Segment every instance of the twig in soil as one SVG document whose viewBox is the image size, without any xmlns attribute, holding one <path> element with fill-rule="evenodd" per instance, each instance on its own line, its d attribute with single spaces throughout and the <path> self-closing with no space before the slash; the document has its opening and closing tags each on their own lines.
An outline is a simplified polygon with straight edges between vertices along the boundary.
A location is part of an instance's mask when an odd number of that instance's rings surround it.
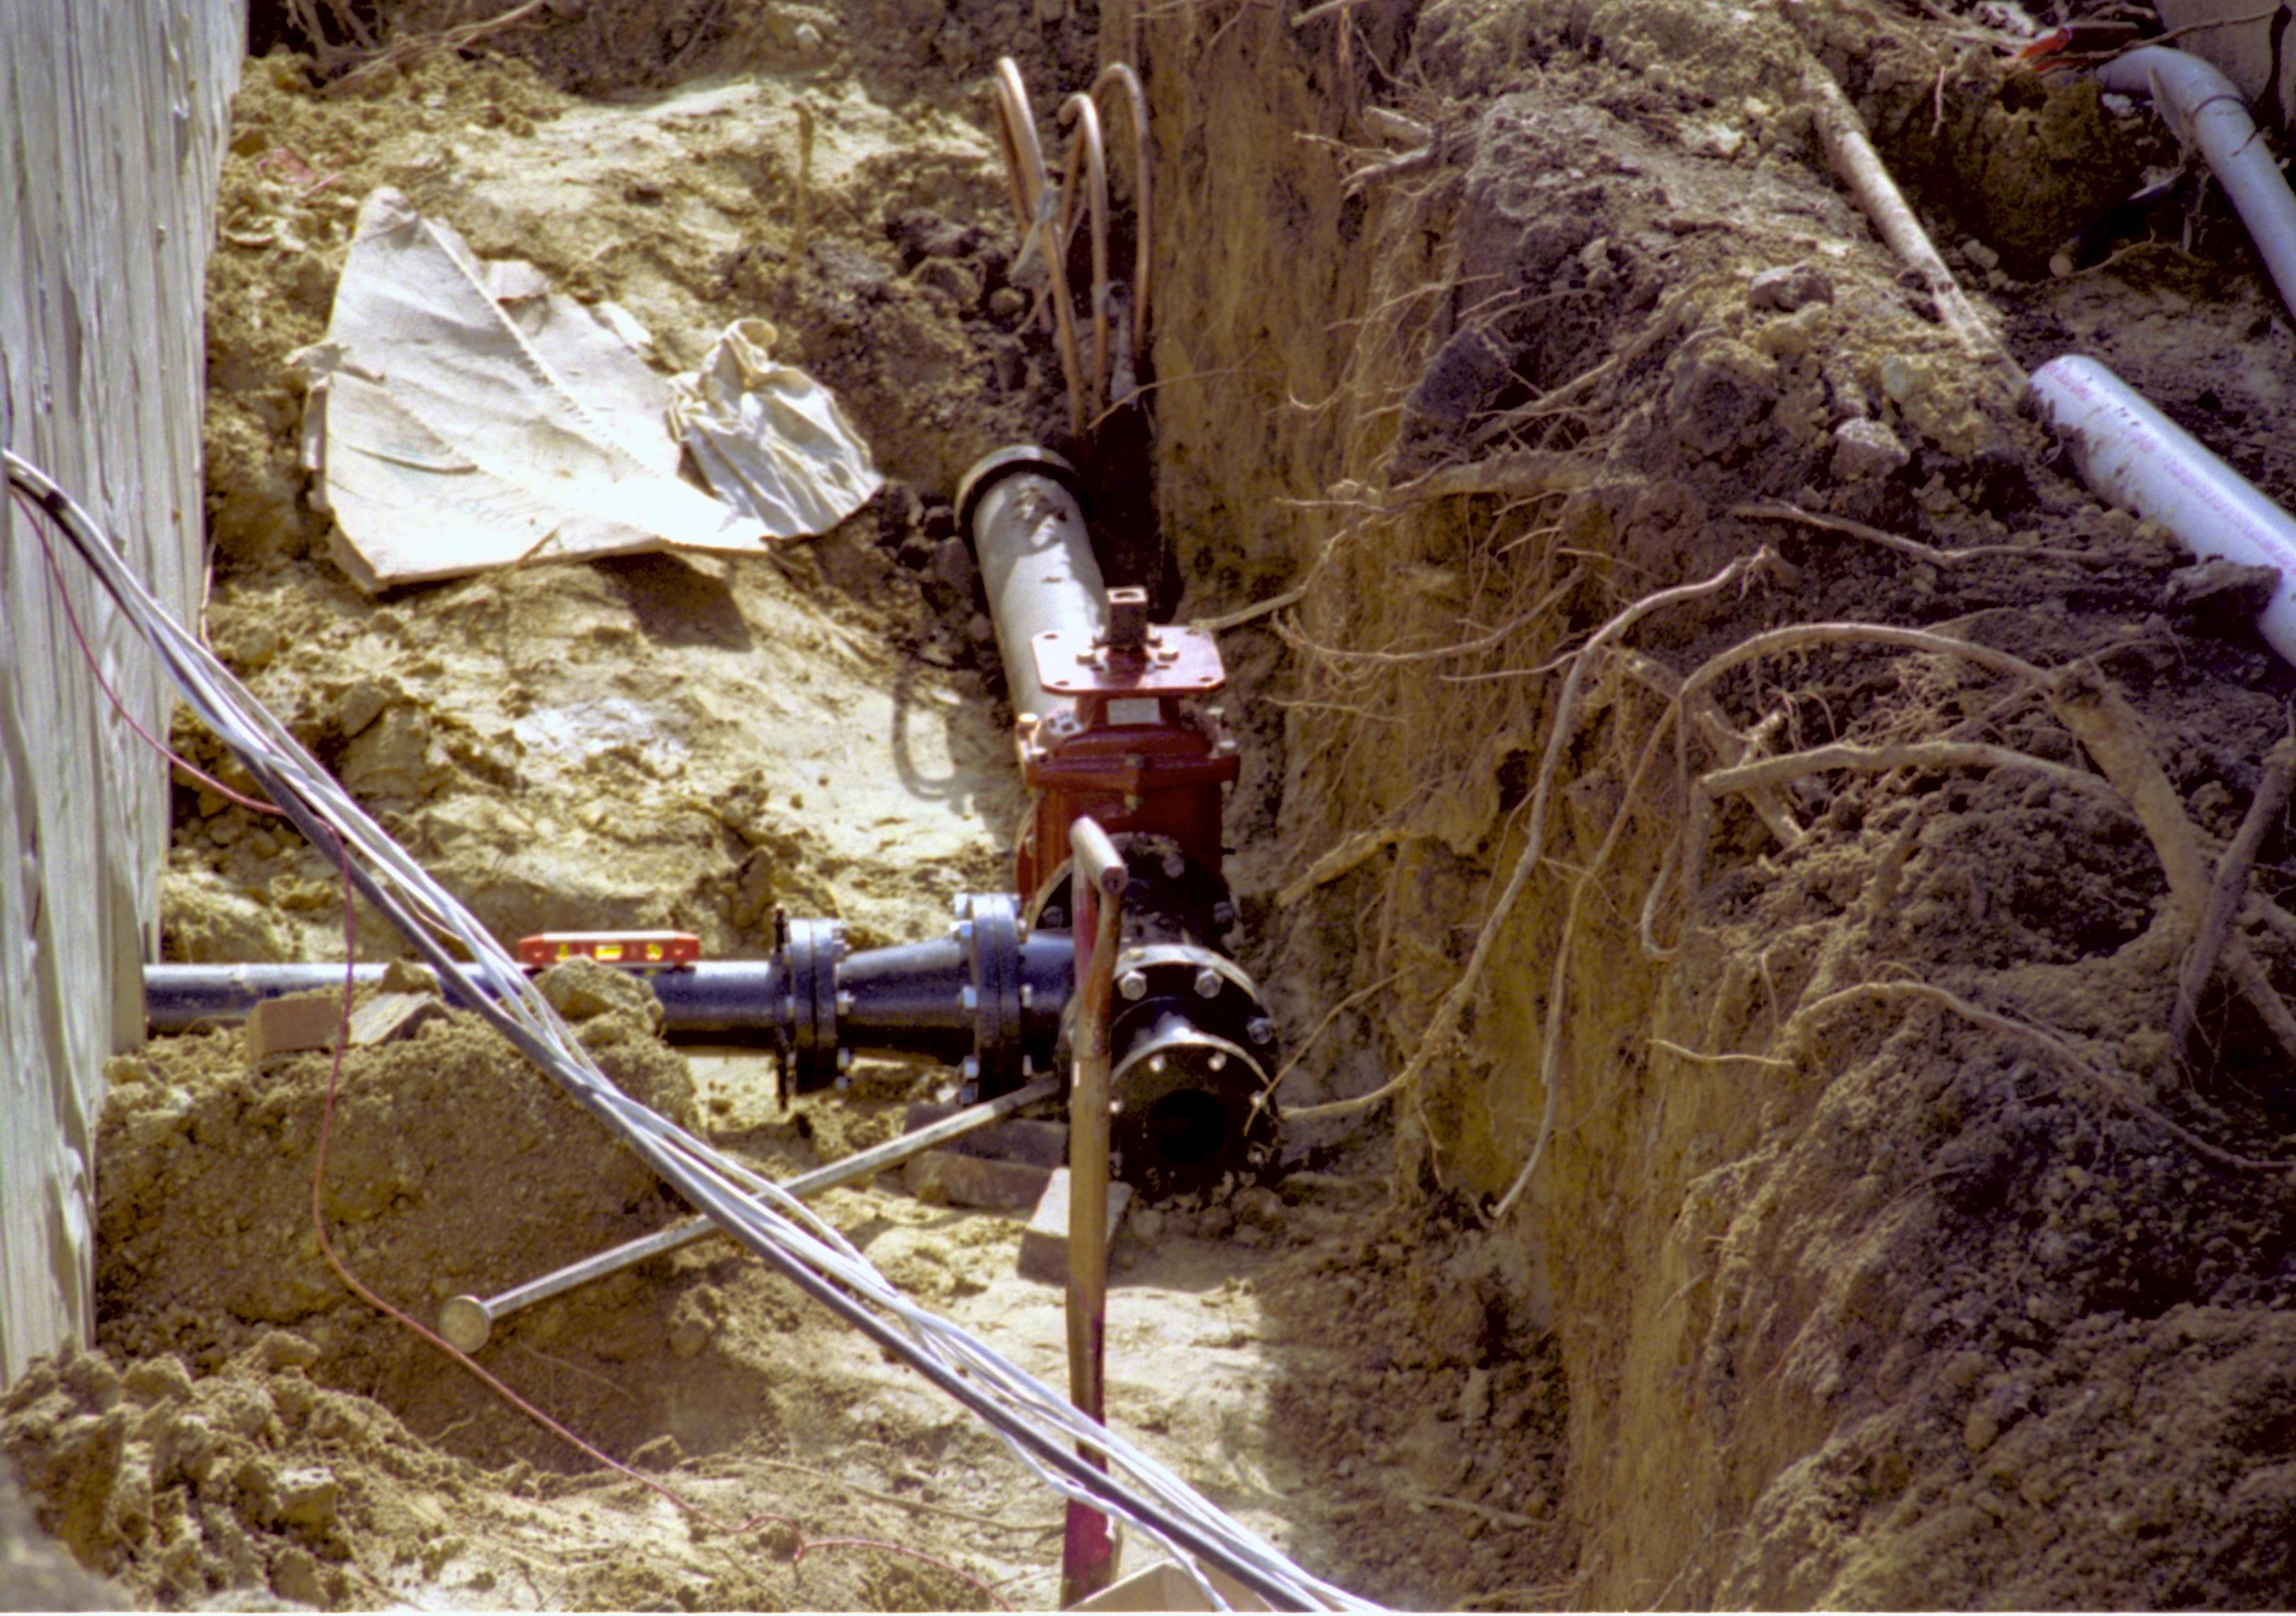
<svg viewBox="0 0 2296 1616">
<path fill-rule="evenodd" d="M 2296 944 L 2296 915 L 2261 893 L 2251 891 L 2247 896 L 2243 913 L 2261 923 L 2283 942 Z"/>
<path fill-rule="evenodd" d="M 492 18 L 427 35 L 416 36 L 395 42 L 345 73 L 337 83 L 347 84 L 371 71 L 409 61 L 431 49 L 462 50 L 493 33 L 522 21 L 540 11 L 548 0 L 525 0 L 521 3 Z"/>
<path fill-rule="evenodd" d="M 1332 1006 L 1267 1085 L 1267 1092 L 1273 1093 L 1299 1064 L 1321 1037 L 1340 1015 L 1355 1007 L 1396 981 L 1403 973 L 1399 969 L 1347 996 Z"/>
<path fill-rule="evenodd" d="M 1035 1535 L 1062 1530 L 1061 1522 L 1026 1523 L 1007 1522 L 996 1517 L 873 1489 L 816 1468 L 786 1461 L 756 1458 L 744 1463 L 814 1477 L 852 1495 L 917 1513 L 955 1520 L 1003 1531 Z"/>
<path fill-rule="evenodd" d="M 1939 1005 L 1976 1025 L 2035 1043 L 2080 1076 L 2106 1100 L 2153 1126 L 2205 1161 L 2233 1170 L 2296 1177 L 2296 1162 L 2252 1158 L 2227 1151 L 2205 1140 L 2145 1103 L 2123 1079 L 2083 1055 L 2057 1033 L 2035 1023 L 1990 1011 L 1928 982 L 1902 981 L 1863 982 L 1829 994 L 1799 1009 L 1784 1031 L 1791 1036 L 1796 1025 L 1815 1019 L 1829 1009 L 1859 999 L 1915 999 Z"/>
<path fill-rule="evenodd" d="M 1798 1062 L 1745 1052 L 1708 1053 L 1693 1050 L 1668 1039 L 1654 1037 L 1649 1040 L 1651 1047 L 1695 1063 L 1718 1065 L 1738 1062 L 1754 1063 L 1790 1071 L 1799 1070 Z"/>
<path fill-rule="evenodd" d="M 1702 693 L 1690 706 L 1696 724 L 1726 765 L 1735 767 L 1751 757 L 1759 757 L 1767 742 L 1767 735 L 1742 735 L 1723 717 L 1710 693 Z M 1784 848 L 1792 849 L 1804 841 L 1806 833 L 1773 784 L 1754 780 L 1743 791 L 1758 815 Z M 1768 719 L 1756 728 L 1764 732 L 1773 727 Z M 1669 696 L 1678 698 L 1679 680 Z"/>
<path fill-rule="evenodd" d="M 1536 1529 L 1545 1524 L 1533 1517 L 1414 1488 L 1406 1495 L 1410 1500 L 1423 1505 L 1438 1507 L 1477 1516 L 1491 1523 L 1526 1529 Z"/>
<path fill-rule="evenodd" d="M 1436 1057 L 1447 1050 L 1468 998 L 1479 982 L 1505 923 L 1544 856 L 1546 824 L 1554 776 L 1573 734 L 1586 676 L 1603 651 L 1651 612 L 1716 594 L 1773 562 L 1773 553 L 1767 548 L 1734 561 L 1707 579 L 1643 596 L 1613 616 L 1576 655 L 1557 701 L 1548 743 L 1530 799 L 1531 811 L 1524 843 L 1507 884 L 1482 922 L 1466 965 L 1439 1003 L 1427 1029 L 1402 1072 L 1365 1095 L 1294 1111 L 1293 1120 L 1351 1114 L 1412 1087 Z"/>
<path fill-rule="evenodd" d="M 794 105 L 798 145 L 797 190 L 791 252 L 794 258 L 802 259 L 808 249 L 813 208 L 813 172 L 816 139 L 816 120 L 809 103 L 800 97 Z"/>
<path fill-rule="evenodd" d="M 1288 908 L 1311 890 L 1340 878 L 1402 839 L 1405 833 L 1392 825 L 1354 833 L 1320 857 L 1309 869 L 1286 885 L 1278 894 L 1277 906 Z"/>
<path fill-rule="evenodd" d="M 2192 945 L 2183 963 L 2169 1028 L 2171 1047 L 2181 1054 L 2190 1038 L 2202 992 L 2213 973 L 2230 935 L 2256 857 L 2264 839 L 2280 817 L 2296 779 L 2296 716 L 2292 716 L 2292 732 L 2270 750 L 2258 790 L 2233 841 L 2221 860 Z"/>
<path fill-rule="evenodd" d="M 2246 949 L 2226 949 L 2221 964 L 2234 982 L 2255 1008 L 2285 1055 L 2291 1062 L 2296 1062 L 2296 1014 L 2292 1014 L 2285 1002 L 2271 986 L 2264 966 Z M 2171 1046 L 2181 1051 L 2182 1045 Z"/>
<path fill-rule="evenodd" d="M 1980 546 L 1946 550 L 1849 519 L 1809 512 L 1786 501 L 1745 503 L 1733 507 L 1726 514 L 1737 519 L 1792 521 L 1873 543 L 1943 567 L 1964 561 L 1997 556 L 2023 559 L 2059 559 L 2095 563 L 2108 558 L 2076 549 L 2008 545 Z"/>
<path fill-rule="evenodd" d="M 572 1374 L 595 1382 L 626 1402 L 632 1401 L 631 1395 L 626 1389 L 604 1375 L 583 1368 L 579 1366 L 521 1341 L 518 1343 L 519 1349 L 532 1358 L 553 1366 L 563 1368 Z"/>
</svg>

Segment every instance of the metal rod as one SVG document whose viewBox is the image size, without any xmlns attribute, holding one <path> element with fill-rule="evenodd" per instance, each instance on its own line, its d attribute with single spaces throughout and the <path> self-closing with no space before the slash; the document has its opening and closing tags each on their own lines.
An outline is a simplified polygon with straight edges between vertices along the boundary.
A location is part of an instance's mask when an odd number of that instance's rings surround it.
<svg viewBox="0 0 2296 1616">
<path fill-rule="evenodd" d="M 461 1294 L 441 1305 L 438 1324 L 440 1333 L 457 1349 L 468 1354 L 483 1348 L 497 1321 L 546 1299 L 721 1231 L 714 1219 L 693 1218 L 488 1298 Z M 976 1130 L 1059 1092 L 1059 1079 L 1047 1076 L 997 1098 L 966 1109 L 930 1126 L 784 1182 L 781 1187 L 800 1200 L 865 1177 Z"/>
<path fill-rule="evenodd" d="M 1067 1325 L 1071 1402 L 1090 1419 L 1104 1424 L 1104 1363 L 1110 1159 L 1111 1009 L 1128 869 L 1104 829 L 1087 816 L 1071 821 L 1079 940 L 1090 937 L 1090 954 L 1078 962 L 1074 1074 L 1070 1102 L 1070 1210 Z M 1114 1546 L 1104 1515 L 1073 1498 L 1068 1507 L 1063 1552 L 1062 1604 L 1070 1606 L 1110 1585 L 1115 1574 Z M 1105 1455 L 1079 1443 L 1078 1457 L 1104 1470 Z"/>
</svg>

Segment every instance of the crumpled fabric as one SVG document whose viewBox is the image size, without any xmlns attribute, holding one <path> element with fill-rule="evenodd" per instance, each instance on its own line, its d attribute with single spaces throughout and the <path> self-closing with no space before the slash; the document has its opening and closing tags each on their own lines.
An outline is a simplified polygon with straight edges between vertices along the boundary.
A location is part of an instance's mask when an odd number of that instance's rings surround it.
<svg viewBox="0 0 2296 1616">
<path fill-rule="evenodd" d="M 804 372 L 769 357 L 777 332 L 769 321 L 749 317 L 726 328 L 697 370 L 673 381 L 667 416 L 671 434 L 683 441 L 711 490 L 726 504 L 783 537 L 826 531 L 853 513 L 883 486 L 867 447 L 829 391 Z"/>
</svg>

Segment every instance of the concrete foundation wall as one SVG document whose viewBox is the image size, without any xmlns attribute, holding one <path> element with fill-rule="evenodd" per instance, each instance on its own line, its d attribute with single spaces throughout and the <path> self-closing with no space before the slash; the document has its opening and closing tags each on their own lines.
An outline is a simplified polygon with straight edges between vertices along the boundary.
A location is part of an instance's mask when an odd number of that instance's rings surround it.
<svg viewBox="0 0 2296 1616">
<path fill-rule="evenodd" d="M 202 525 L 199 450 L 204 373 L 201 295 L 228 106 L 244 46 L 245 0 L 10 0 L 0 11 L 0 441 L 48 472 L 103 521 L 164 602 L 188 614 L 198 603 Z M 158 878 L 168 834 L 166 770 L 111 707 L 82 654 L 22 507 L 0 500 L 0 1385 L 13 1382 L 32 1357 L 93 1330 L 94 1131 L 108 1057 L 141 1041 L 139 966 L 156 932 Z M 173 701 L 151 660 L 60 546 L 65 587 L 104 677 L 145 728 L 163 735 Z"/>
</svg>

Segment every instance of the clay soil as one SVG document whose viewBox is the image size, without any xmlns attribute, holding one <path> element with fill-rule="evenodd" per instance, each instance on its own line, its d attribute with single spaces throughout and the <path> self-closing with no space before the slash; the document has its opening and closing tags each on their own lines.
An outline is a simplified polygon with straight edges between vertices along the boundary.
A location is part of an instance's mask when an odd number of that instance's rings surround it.
<svg viewBox="0 0 2296 1616">
<path fill-rule="evenodd" d="M 2217 197 L 2119 207 L 2178 153 L 2145 110 L 2012 60 L 2031 30 L 2015 8 L 1808 0 L 1367 0 L 1299 11 L 1248 0 L 1046 8 L 931 0 L 548 4 L 452 48 L 470 6 L 258 5 L 209 284 L 209 638 L 258 693 L 496 931 L 677 925 L 718 956 L 763 953 L 774 909 L 843 915 L 862 944 L 930 934 L 956 892 L 1002 887 L 1019 808 L 989 633 L 947 503 L 966 464 L 1011 440 L 1062 441 L 1060 382 L 988 130 L 989 65 L 1015 54 L 1045 119 L 1107 59 L 1141 67 L 1157 145 L 1157 505 L 1195 618 L 1222 627 L 1248 761 L 1228 820 L 1248 952 L 1296 1051 L 1283 1166 L 1269 1182 L 1136 1212 L 1114 1251 L 1111 1418 L 1320 1574 L 1400 1605 L 2284 1605 L 2296 1602 L 2296 840 L 2267 824 L 2248 906 L 2184 1050 L 2163 1031 L 2205 889 L 2258 789 L 2296 684 L 2251 627 L 2259 588 L 2090 497 L 2019 402 L 2019 370 L 2072 350 L 2101 357 L 2285 504 L 2296 333 Z M 0 1403 L 0 1437 L 43 1527 L 134 1604 L 738 1608 L 1042 1607 L 1056 1596 L 1059 1506 L 985 1431 L 724 1243 L 707 1243 L 521 1315 L 479 1354 L 500 1382 L 658 1488 L 601 1465 L 345 1288 L 319 1252 L 311 1172 L 331 1067 L 316 1054 L 250 1069 L 233 1030 L 162 1039 L 116 1063 L 101 1134 L 97 1339 L 37 1367 Z M 366 599 L 333 567 L 296 452 L 302 395 L 286 356 L 321 335 L 357 201 L 377 185 L 650 330 L 663 369 L 690 367 L 731 319 L 762 315 L 870 439 L 889 488 L 840 530 L 758 561 L 670 556 L 527 569 Z M 343 1062 L 318 1210 L 360 1280 L 417 1317 L 673 1221 L 678 1204 L 484 1028 L 457 1016 Z M 615 1080 L 777 1175 L 882 1139 L 939 1077 L 888 1064 L 784 1112 L 754 1054 L 663 1046 L 642 1003 L 567 1000 Z M 182 960 L 340 959 L 342 899 L 326 861 L 185 778 L 165 886 L 164 949 Z M 1017 1275 L 1018 1218 L 920 1202 L 888 1180 L 820 1203 L 890 1276 L 1057 1382 L 1061 1295 Z M 1852 101 L 1986 323 L 1955 333 L 1833 180 L 1814 123 L 1824 78 Z M 1568 662 L 1622 608 L 1736 564 L 1727 585 L 1659 606 Z M 1714 674 L 1699 671 L 1762 634 L 1824 624 Z M 1750 785 L 1717 770 L 1843 747 Z M 188 723 L 177 745 L 231 779 L 230 760 Z M 1841 625 L 1927 629 L 1925 648 Z M 363 955 L 398 946 L 362 911 Z"/>
</svg>

